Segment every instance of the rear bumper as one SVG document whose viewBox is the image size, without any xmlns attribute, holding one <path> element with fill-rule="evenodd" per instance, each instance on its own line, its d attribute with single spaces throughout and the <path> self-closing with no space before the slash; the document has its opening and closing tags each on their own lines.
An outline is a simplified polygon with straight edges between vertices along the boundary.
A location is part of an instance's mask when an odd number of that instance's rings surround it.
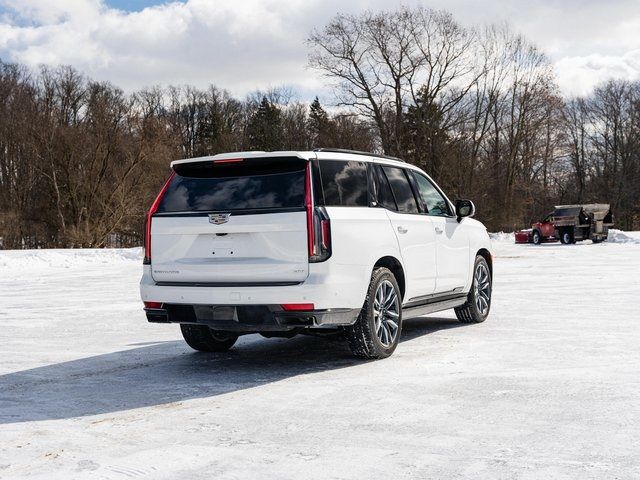
<svg viewBox="0 0 640 480">
<path fill-rule="evenodd" d="M 232 306 L 271 305 L 278 305 L 296 303 L 313 303 L 317 310 L 342 309 L 360 309 L 363 305 L 371 273 L 367 267 L 356 265 L 340 265 L 330 261 L 310 265 L 310 274 L 303 283 L 292 285 L 199 285 L 159 284 L 152 278 L 149 265 L 144 265 L 142 278 L 140 282 L 140 293 L 142 301 L 170 304 L 197 305 L 228 305 Z"/>
<path fill-rule="evenodd" d="M 353 325 L 361 309 L 339 308 L 305 311 L 285 311 L 278 305 L 203 305 L 163 304 L 161 308 L 144 308 L 149 323 L 179 323 L 202 324 L 217 330 L 240 332 L 254 332 L 287 331 L 303 328 L 328 328 Z"/>
</svg>

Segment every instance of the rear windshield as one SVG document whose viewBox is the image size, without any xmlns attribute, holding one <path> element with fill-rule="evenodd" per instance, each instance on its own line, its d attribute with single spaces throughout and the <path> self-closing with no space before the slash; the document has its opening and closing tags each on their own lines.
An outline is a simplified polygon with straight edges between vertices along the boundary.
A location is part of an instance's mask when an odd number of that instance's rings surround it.
<svg viewBox="0 0 640 480">
<path fill-rule="evenodd" d="M 174 168 L 176 174 L 170 184 L 158 208 L 157 213 L 201 211 L 220 211 L 304 208 L 305 169 L 306 161 L 296 158 L 247 159 L 237 162 L 228 163 L 200 162 L 178 165 Z"/>
</svg>

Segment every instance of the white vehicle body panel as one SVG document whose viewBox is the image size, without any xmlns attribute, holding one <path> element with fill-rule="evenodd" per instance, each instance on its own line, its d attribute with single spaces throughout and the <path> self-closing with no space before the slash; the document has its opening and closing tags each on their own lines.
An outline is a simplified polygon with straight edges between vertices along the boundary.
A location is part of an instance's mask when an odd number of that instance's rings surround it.
<svg viewBox="0 0 640 480">
<path fill-rule="evenodd" d="M 264 282 L 302 282 L 308 277 L 308 260 L 306 215 L 303 211 L 252 215 L 230 215 L 226 223 L 217 225 L 210 222 L 208 215 L 186 216 L 155 216 L 152 223 L 152 276 L 156 282 L 183 282 L 206 283 L 245 282 L 257 283 Z"/>
<path fill-rule="evenodd" d="M 350 308 L 361 308 L 366 285 L 363 288 L 363 278 L 368 279 L 371 273 L 365 267 L 324 263 L 310 264 L 309 275 L 304 282 L 296 285 L 274 286 L 200 286 L 196 285 L 174 286 L 158 285 L 152 278 L 149 265 L 145 265 L 140 286 L 142 301 L 160 301 L 166 303 L 202 305 L 277 305 L 291 303 L 314 303 L 315 309 Z"/>
<path fill-rule="evenodd" d="M 436 240 L 432 218 L 425 215 L 406 214 L 385 210 L 391 223 L 400 248 L 400 256 L 405 267 L 406 283 L 405 299 L 411 299 L 422 296 L 432 294 L 436 291 L 437 266 L 436 261 Z"/>
<path fill-rule="evenodd" d="M 468 237 L 470 246 L 469 251 L 469 259 L 467 269 L 467 280 L 464 291 L 467 292 L 471 289 L 473 277 L 473 271 L 475 259 L 477 254 L 482 251 L 487 252 L 493 259 L 493 249 L 491 245 L 491 241 L 483 224 L 473 218 L 463 218 L 460 223 L 464 226 L 465 232 Z"/>
<path fill-rule="evenodd" d="M 470 235 L 467 221 L 463 218 L 459 223 L 456 217 L 441 217 L 433 216 L 432 218 L 436 235 L 436 257 L 437 271 L 436 292 L 438 293 L 456 290 L 462 291 L 467 284 L 469 272 L 468 268 L 470 253 Z"/>
</svg>

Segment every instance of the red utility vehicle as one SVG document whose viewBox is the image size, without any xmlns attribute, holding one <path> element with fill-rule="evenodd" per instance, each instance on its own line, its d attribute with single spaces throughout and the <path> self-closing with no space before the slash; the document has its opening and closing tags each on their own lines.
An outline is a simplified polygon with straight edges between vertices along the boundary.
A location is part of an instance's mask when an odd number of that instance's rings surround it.
<svg viewBox="0 0 640 480">
<path fill-rule="evenodd" d="M 545 241 L 557 241 L 556 235 L 556 231 L 555 227 L 554 222 L 553 212 L 551 212 L 541 220 L 537 222 L 532 225 L 531 238 L 531 242 L 535 244 L 539 244 Z"/>
<path fill-rule="evenodd" d="M 532 224 L 531 228 L 522 230 L 515 232 L 515 243 L 529 243 L 540 244 L 544 242 L 557 241 L 556 230 L 554 223 L 553 212 L 551 212 L 541 220 Z"/>
<path fill-rule="evenodd" d="M 544 242 L 556 241 L 560 240 L 564 244 L 571 244 L 580 240 L 591 239 L 593 243 L 598 243 L 607 239 L 609 228 L 613 226 L 613 215 L 609 204 L 585 204 L 581 205 L 564 205 L 556 206 L 554 211 L 545 216 L 542 220 L 532 224 L 530 229 L 521 230 L 515 233 L 515 243 L 529 243 L 540 244 Z"/>
</svg>

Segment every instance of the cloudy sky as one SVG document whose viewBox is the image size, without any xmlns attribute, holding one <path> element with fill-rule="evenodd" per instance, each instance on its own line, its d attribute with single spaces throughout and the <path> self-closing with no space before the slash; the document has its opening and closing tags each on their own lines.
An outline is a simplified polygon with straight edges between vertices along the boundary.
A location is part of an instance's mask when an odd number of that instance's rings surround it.
<svg viewBox="0 0 640 480">
<path fill-rule="evenodd" d="M 399 2 L 390 0 L 191 0 L 169 2 L 157 0 L 0 0 L 0 60 L 21 62 L 33 66 L 41 64 L 70 64 L 94 78 L 111 81 L 127 90 L 158 84 L 191 84 L 203 86 L 213 83 L 241 96 L 257 88 L 290 85 L 303 100 L 320 92 L 322 98 L 328 93 L 318 73 L 305 69 L 307 52 L 304 41 L 313 26 L 322 26 L 337 12 L 357 12 L 367 8 L 394 8 Z M 432 0 L 423 2 L 427 7 L 448 9 L 461 22 L 468 25 L 504 21 L 542 47 L 554 62 L 562 91 L 568 95 L 588 92 L 597 82 L 612 77 L 640 79 L 640 0 Z"/>
</svg>

